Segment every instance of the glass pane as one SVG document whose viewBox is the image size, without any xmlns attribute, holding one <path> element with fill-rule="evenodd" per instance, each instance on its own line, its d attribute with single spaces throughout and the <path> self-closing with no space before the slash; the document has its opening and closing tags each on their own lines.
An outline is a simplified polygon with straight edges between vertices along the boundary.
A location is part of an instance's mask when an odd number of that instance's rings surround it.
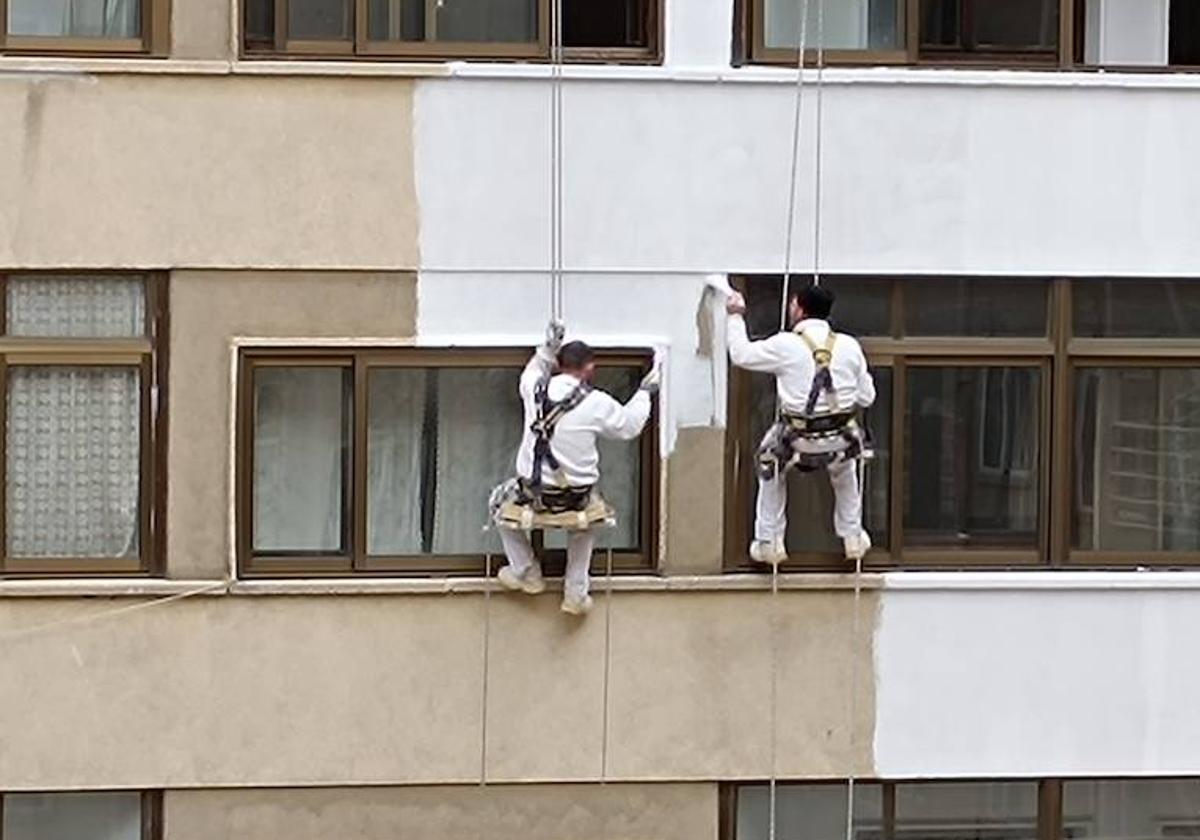
<svg viewBox="0 0 1200 840">
<path fill-rule="evenodd" d="M 96 338 L 140 337 L 146 334 L 145 287 L 142 277 L 12 275 L 8 278 L 6 309 L 8 335 L 25 337 Z"/>
<path fill-rule="evenodd" d="M 368 552 L 374 555 L 441 554 L 478 554 L 494 548 L 495 538 L 483 531 L 487 521 L 487 498 L 491 487 L 512 476 L 523 425 L 518 368 L 374 368 L 368 377 Z"/>
<path fill-rule="evenodd" d="M 1056 47 L 1058 40 L 1058 0 L 973 0 L 969 4 L 962 0 L 923 0 L 921 20 L 921 42 L 924 46 L 963 50 L 1050 50 Z"/>
<path fill-rule="evenodd" d="M 8 0 L 8 31 L 10 35 L 23 36 L 93 38 L 139 38 L 141 33 L 140 7 L 142 0 Z"/>
<path fill-rule="evenodd" d="M 919 783 L 897 784 L 894 840 L 1037 840 L 1037 784 L 1033 782 Z"/>
<path fill-rule="evenodd" d="M 346 551 L 343 522 L 347 492 L 345 481 L 350 450 L 350 408 L 351 376 L 348 367 L 261 367 L 254 371 L 254 435 L 253 470 L 254 550 L 262 552 L 339 553 Z"/>
<path fill-rule="evenodd" d="M 1076 372 L 1075 384 L 1073 546 L 1085 550 L 1138 551 L 1200 551 L 1200 368 L 1085 368 Z"/>
<path fill-rule="evenodd" d="M 827 784 L 779 784 L 776 789 L 776 837 L 782 840 L 842 840 L 846 837 L 847 785 L 840 783 Z M 769 788 L 766 784 L 740 785 L 737 791 L 736 840 L 770 840 L 770 801 Z M 854 836 L 857 840 L 880 840 L 883 827 L 882 811 L 883 803 L 881 786 L 875 783 L 855 783 Z"/>
<path fill-rule="evenodd" d="M 1169 12 L 1170 16 L 1168 29 L 1169 35 L 1169 61 L 1170 65 L 1194 67 L 1200 66 L 1200 0 L 1171 0 Z"/>
<path fill-rule="evenodd" d="M 1074 334 L 1080 337 L 1145 337 L 1180 338 L 1200 336 L 1200 280 L 1083 280 L 1072 283 Z"/>
<path fill-rule="evenodd" d="M 141 816 L 141 794 L 134 792 L 5 794 L 3 805 L 3 829 L 0 834 L 6 840 L 127 840 L 140 840 L 142 835 Z"/>
<path fill-rule="evenodd" d="M 563 21 L 563 44 L 568 47 L 603 48 L 620 48 L 643 47 L 647 45 L 646 23 L 649 19 L 649 5 L 653 0 L 565 0 L 562 5 Z"/>
<path fill-rule="evenodd" d="M 1059 0 L 974 0 L 972 6 L 973 42 L 976 47 L 982 49 L 1053 49 L 1058 41 L 1058 22 Z"/>
<path fill-rule="evenodd" d="M 831 320 L 839 331 L 858 336 L 883 336 L 891 333 L 891 282 L 887 280 L 827 277 L 822 279 L 822 284 L 834 292 L 836 298 Z M 766 338 L 780 330 L 782 277 L 751 277 L 745 284 L 745 295 L 748 309 L 746 317 L 748 330 L 752 339 Z M 810 283 L 812 278 L 793 276 L 789 285 L 793 294 Z"/>
<path fill-rule="evenodd" d="M 288 39 L 303 41 L 346 40 L 352 37 L 352 16 L 353 0 L 288 0 Z"/>
<path fill-rule="evenodd" d="M 866 422 L 876 453 L 874 460 L 866 462 L 864 470 L 864 524 L 875 546 L 885 548 L 889 545 L 888 526 L 891 450 L 892 373 L 889 367 L 872 370 L 877 390 L 876 404 L 866 412 Z M 786 544 L 790 553 L 841 554 L 842 547 L 833 530 L 833 496 L 829 481 L 824 475 L 792 472 L 788 478 L 788 492 Z M 774 420 L 776 409 L 775 380 L 771 375 L 749 374 L 752 407 L 750 419 L 749 442 L 756 448 Z M 755 500 L 753 492 L 744 515 L 753 523 Z"/>
<path fill-rule="evenodd" d="M 1033 337 L 1047 336 L 1047 321 L 1049 282 L 1042 280 L 996 280 L 977 278 L 938 278 L 903 280 L 905 333 L 912 336 Z"/>
<path fill-rule="evenodd" d="M 135 368 L 16 366 L 9 368 L 6 441 L 7 487 L 7 548 L 11 557 L 131 558 L 139 555 L 140 423 L 141 404 L 139 374 Z"/>
<path fill-rule="evenodd" d="M 275 28 L 274 0 L 245 0 L 245 38 L 248 47 L 261 48 L 270 48 L 274 46 Z"/>
<path fill-rule="evenodd" d="M 809 0 L 805 38 L 806 50 L 816 50 L 821 43 L 825 49 L 893 50 L 903 48 L 902 30 L 897 24 L 898 0 Z M 772 49 L 797 49 L 800 39 L 800 15 L 805 0 L 766 0 L 764 27 L 765 46 Z M 822 2 L 824 7 L 822 20 Z"/>
<path fill-rule="evenodd" d="M 908 370 L 906 429 L 904 524 L 906 544 L 931 547 L 944 546 L 1033 549 L 1038 545 L 1039 499 L 1039 414 L 1041 375 L 1038 369 L 1009 367 L 913 367 Z"/>
<path fill-rule="evenodd" d="M 597 547 L 599 552 L 610 547 L 616 550 L 635 551 L 641 548 L 641 524 L 640 509 L 642 450 L 638 440 L 627 442 L 600 439 L 597 444 L 600 457 L 601 479 L 598 486 L 603 497 L 616 511 L 617 525 L 613 528 L 603 528 L 598 531 Z M 639 367 L 603 367 L 598 369 L 594 383 L 596 387 L 606 391 L 623 404 L 633 396 L 645 372 Z M 545 535 L 545 546 L 552 548 L 566 548 L 565 536 L 560 532 L 552 532 Z"/>
<path fill-rule="evenodd" d="M 462 42 L 483 43 L 533 43 L 538 37 L 538 0 L 458 0 L 434 3 L 424 0 L 368 0 L 368 35 L 371 40 L 386 41 Z"/>
<path fill-rule="evenodd" d="M 1183 840 L 1200 837 L 1200 780 L 1067 781 L 1063 784 L 1064 836 L 1076 840 Z"/>
</svg>

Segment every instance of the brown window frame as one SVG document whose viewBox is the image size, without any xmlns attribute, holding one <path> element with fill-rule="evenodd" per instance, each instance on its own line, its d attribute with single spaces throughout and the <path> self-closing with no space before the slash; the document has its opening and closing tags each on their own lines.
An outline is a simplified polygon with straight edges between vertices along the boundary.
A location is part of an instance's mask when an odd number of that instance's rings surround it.
<svg viewBox="0 0 1200 840">
<path fill-rule="evenodd" d="M 905 337 L 904 330 L 905 285 L 908 280 L 957 278 L 890 277 L 843 275 L 839 279 L 866 280 L 890 285 L 890 335 L 859 337 L 871 367 L 892 370 L 891 456 L 889 461 L 888 546 L 874 549 L 865 560 L 868 569 L 1039 568 L 1129 568 L 1148 565 L 1160 568 L 1200 566 L 1200 551 L 1081 551 L 1072 547 L 1075 370 L 1091 367 L 1200 367 L 1200 338 L 1074 338 L 1071 293 L 1074 286 L 1104 278 L 1037 278 L 1047 283 L 1047 334 L 1043 337 L 1017 338 L 973 337 Z M 905 464 L 907 371 L 919 366 L 987 366 L 1035 366 L 1041 371 L 1038 439 L 1039 537 L 1037 550 L 905 547 L 903 515 Z M 749 374 L 730 364 L 725 490 L 725 571 L 747 571 L 755 568 L 746 558 L 751 526 L 749 513 L 756 490 L 750 468 L 757 442 L 749 439 Z M 797 553 L 784 566 L 791 571 L 845 571 L 849 566 L 835 554 Z M 732 278 L 739 289 L 759 275 Z"/>
<path fill-rule="evenodd" d="M 238 358 L 236 457 L 237 564 L 240 576 L 248 578 L 287 578 L 291 577 L 481 575 L 489 569 L 493 575 L 504 563 L 497 543 L 491 555 L 418 554 L 380 557 L 366 554 L 368 371 L 373 368 L 509 368 L 520 371 L 529 360 L 531 349 L 497 348 L 353 348 L 333 350 L 289 347 L 242 349 Z M 347 508 L 343 523 L 345 552 L 316 556 L 257 555 L 253 550 L 253 372 L 262 366 L 336 365 L 352 371 L 350 455 L 346 470 Z M 653 571 L 657 563 L 658 503 L 660 478 L 656 408 L 637 445 L 641 446 L 640 507 L 640 551 L 613 551 L 613 571 L 624 573 Z M 635 348 L 597 349 L 597 362 L 600 367 L 638 367 L 648 371 L 654 354 Z M 533 543 L 549 575 L 560 574 L 565 563 L 565 552 L 545 549 L 538 533 Z M 604 568 L 604 534 L 599 535 L 593 571 Z M 479 493 L 486 494 L 491 488 L 481 486 Z"/>
<path fill-rule="evenodd" d="M 140 840 L 163 840 L 163 790 L 146 790 L 141 792 L 141 835 Z M 21 791 L 20 793 L 36 793 L 44 795 L 52 795 L 59 794 L 68 795 L 79 792 L 90 793 L 106 793 L 111 791 L 50 791 Z M 0 791 L 0 840 L 4 840 L 4 805 L 5 793 Z"/>
<path fill-rule="evenodd" d="M 288 38 L 287 11 L 289 0 L 274 0 L 274 37 L 270 48 L 252 46 L 245 34 L 248 9 L 245 0 L 240 0 L 243 30 L 240 48 L 241 57 L 247 59 L 303 59 L 439 61 L 460 60 L 534 61 L 547 62 L 552 58 L 550 28 L 551 0 L 538 0 L 538 35 L 535 41 L 522 43 L 478 42 L 411 42 L 373 41 L 368 37 L 367 20 L 368 0 L 353 0 L 348 23 L 353 37 L 340 40 L 292 40 Z M 573 63 L 652 64 L 662 63 L 664 0 L 648 0 L 644 25 L 648 42 L 645 47 L 610 48 L 568 47 L 563 48 L 563 60 Z"/>
<path fill-rule="evenodd" d="M 121 558 L 8 557 L 6 532 L 8 504 L 0 502 L 0 578 L 116 576 L 159 576 L 165 572 L 165 520 L 167 485 L 167 385 L 169 334 L 168 282 L 166 276 L 156 272 L 73 271 L 0 271 L 0 384 L 0 430 L 7 425 L 7 368 L 13 366 L 89 366 L 135 368 L 139 371 L 141 406 L 139 517 L 139 556 L 133 560 Z M 45 279 L 86 276 L 142 278 L 145 292 L 145 334 L 137 338 L 53 338 L 11 337 L 7 335 L 7 288 L 9 276 L 34 276 Z M 0 488 L 7 484 L 6 438 L 0 436 Z"/>
<path fill-rule="evenodd" d="M 1082 31 L 1082 19 L 1077 15 L 1076 6 L 1082 7 L 1082 0 L 1059 0 L 1059 21 L 1058 44 L 1054 50 L 955 50 L 922 48 L 920 34 L 920 0 L 897 0 L 897 24 L 903 26 L 903 48 L 891 50 L 816 49 L 817 34 L 809 30 L 804 59 L 805 67 L 825 66 L 953 66 L 981 68 L 1070 68 L 1077 63 L 1077 33 Z M 799 58 L 797 49 L 769 48 L 765 44 L 763 22 L 767 0 L 735 0 L 737 7 L 735 11 L 736 40 L 746 63 L 796 67 Z"/>
<path fill-rule="evenodd" d="M 1035 815 L 1037 840 L 1064 840 L 1063 790 L 1066 781 L 1125 781 L 1125 778 L 1099 779 L 1083 778 L 1066 780 L 1059 778 L 1002 778 L 954 778 L 948 779 L 928 778 L 899 781 L 866 778 L 855 779 L 855 785 L 878 785 L 881 790 L 881 828 L 878 840 L 895 840 L 897 823 L 897 785 L 911 787 L 925 785 L 985 783 L 1024 783 L 1037 785 L 1037 811 Z M 745 840 L 737 834 L 738 796 L 741 788 L 765 784 L 763 782 L 725 782 L 720 787 L 718 802 L 718 840 Z M 780 787 L 812 787 L 816 786 L 845 787 L 847 783 L 845 779 L 826 779 L 822 780 L 781 782 Z M 1179 781 L 1179 777 L 1147 777 L 1142 781 Z"/>
<path fill-rule="evenodd" d="M 7 33 L 8 5 L 13 0 L 0 0 L 0 54 L 24 54 L 76 56 L 80 55 L 126 57 L 139 56 L 167 57 L 170 47 L 170 27 L 171 9 L 170 0 L 140 0 L 141 35 L 135 38 L 76 37 L 68 36 L 14 36 Z"/>
</svg>

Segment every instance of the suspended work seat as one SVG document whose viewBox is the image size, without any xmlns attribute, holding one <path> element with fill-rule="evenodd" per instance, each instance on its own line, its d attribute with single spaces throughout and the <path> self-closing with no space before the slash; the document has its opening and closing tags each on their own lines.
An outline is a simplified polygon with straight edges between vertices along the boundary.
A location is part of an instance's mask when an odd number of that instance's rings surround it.
<svg viewBox="0 0 1200 840">
<path fill-rule="evenodd" d="M 514 477 L 495 488 L 489 505 L 493 521 L 497 526 L 514 530 L 551 530 L 582 531 L 601 526 L 610 527 L 616 524 L 615 511 L 594 488 L 560 490 L 544 486 L 538 494 L 524 482 Z"/>
</svg>

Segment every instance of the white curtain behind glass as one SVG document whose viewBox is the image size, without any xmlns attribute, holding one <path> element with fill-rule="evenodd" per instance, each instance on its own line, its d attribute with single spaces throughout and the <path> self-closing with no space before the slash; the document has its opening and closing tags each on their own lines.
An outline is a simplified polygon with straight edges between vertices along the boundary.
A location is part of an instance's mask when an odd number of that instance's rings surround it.
<svg viewBox="0 0 1200 840">
<path fill-rule="evenodd" d="M 14 337 L 105 338 L 137 337 L 145 334 L 145 296 L 143 280 L 139 277 L 58 276 L 33 276 L 11 275 L 7 285 L 7 333 Z"/>
<path fill-rule="evenodd" d="M 421 368 L 372 369 L 369 378 L 367 537 L 368 553 L 374 555 L 407 555 L 422 553 L 422 500 L 421 496 L 423 427 L 426 408 L 426 384 L 429 373 Z"/>
<path fill-rule="evenodd" d="M 7 489 L 7 535 L 9 555 L 21 557 L 128 557 L 138 556 L 139 518 L 140 387 L 137 369 L 94 367 L 15 366 L 9 369 L 8 416 L 6 435 Z"/>
<path fill-rule="evenodd" d="M 262 367 L 254 373 L 255 401 L 253 501 L 254 511 L 254 548 L 258 551 L 340 551 L 342 546 L 343 480 L 347 425 L 344 404 L 344 369 L 335 367 L 315 368 Z"/>
<path fill-rule="evenodd" d="M 496 541 L 482 531 L 487 519 L 487 498 L 491 488 L 514 474 L 514 464 L 523 429 L 523 412 L 518 391 L 519 369 L 442 369 L 437 371 L 437 428 L 435 513 L 432 551 L 437 554 L 480 553 Z"/>
<path fill-rule="evenodd" d="M 825 49 L 864 49 L 869 47 L 870 7 L 869 0 L 825 0 L 822 43 Z M 765 43 L 768 48 L 797 48 L 799 40 L 799 18 L 803 0 L 767 0 L 764 27 Z M 818 44 L 820 4 L 823 0 L 810 0 L 808 4 L 808 18 L 806 36 L 806 49 L 817 49 Z"/>
<path fill-rule="evenodd" d="M 0 834 L 7 840 L 141 840 L 141 795 L 135 792 L 101 793 L 10 794 L 4 796 L 3 829 Z"/>
<path fill-rule="evenodd" d="M 8 0 L 9 15 L 8 30 L 11 35 L 26 36 L 90 38 L 94 37 L 135 38 L 140 37 L 140 0 Z"/>
</svg>

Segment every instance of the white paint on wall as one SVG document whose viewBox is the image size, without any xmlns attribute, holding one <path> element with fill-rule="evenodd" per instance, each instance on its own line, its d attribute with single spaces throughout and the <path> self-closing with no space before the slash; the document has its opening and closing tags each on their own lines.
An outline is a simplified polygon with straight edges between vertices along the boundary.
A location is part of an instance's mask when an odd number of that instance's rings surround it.
<svg viewBox="0 0 1200 840">
<path fill-rule="evenodd" d="M 1200 170 L 1192 161 L 1200 117 L 1186 89 L 1124 87 L 1120 79 L 1037 85 L 953 84 L 954 71 L 855 73 L 824 89 L 823 226 L 822 267 L 830 272 L 1100 275 L 1194 274 L 1200 270 L 1200 243 L 1192 221 L 1200 215 Z M 568 270 L 606 272 L 779 272 L 783 256 L 793 86 L 782 84 L 589 79 L 565 82 L 565 264 Z M 548 83 L 543 79 L 455 78 L 418 80 L 415 125 L 422 264 L 426 270 L 537 271 L 548 265 L 549 164 Z M 794 264 L 800 271 L 813 264 L 813 88 L 806 91 Z"/>
<path fill-rule="evenodd" d="M 670 455 L 678 427 L 724 425 L 726 371 L 723 320 L 710 300 L 701 310 L 707 277 L 703 275 L 625 275 L 577 274 L 564 276 L 563 303 L 569 338 L 579 338 L 601 347 L 643 347 L 660 352 L 666 368 L 660 403 L 663 455 Z M 421 272 L 418 279 L 418 342 L 430 345 L 467 344 L 531 347 L 541 339 L 550 316 L 549 275 L 528 273 L 452 273 Z M 702 347 L 697 319 L 704 318 L 716 340 L 711 347 Z"/>
<path fill-rule="evenodd" d="M 726 0 L 664 0 L 665 34 L 664 64 L 669 67 L 681 68 L 730 66 L 733 37 L 733 3 Z"/>
<path fill-rule="evenodd" d="M 888 588 L 884 591 L 876 640 L 876 773 L 885 778 L 1089 775 L 1194 775 L 1200 772 L 1200 668 L 1195 668 L 1194 640 L 1200 636 L 1200 592 L 1183 590 L 1112 590 L 1100 582 L 1096 588 L 987 591 Z"/>
</svg>

